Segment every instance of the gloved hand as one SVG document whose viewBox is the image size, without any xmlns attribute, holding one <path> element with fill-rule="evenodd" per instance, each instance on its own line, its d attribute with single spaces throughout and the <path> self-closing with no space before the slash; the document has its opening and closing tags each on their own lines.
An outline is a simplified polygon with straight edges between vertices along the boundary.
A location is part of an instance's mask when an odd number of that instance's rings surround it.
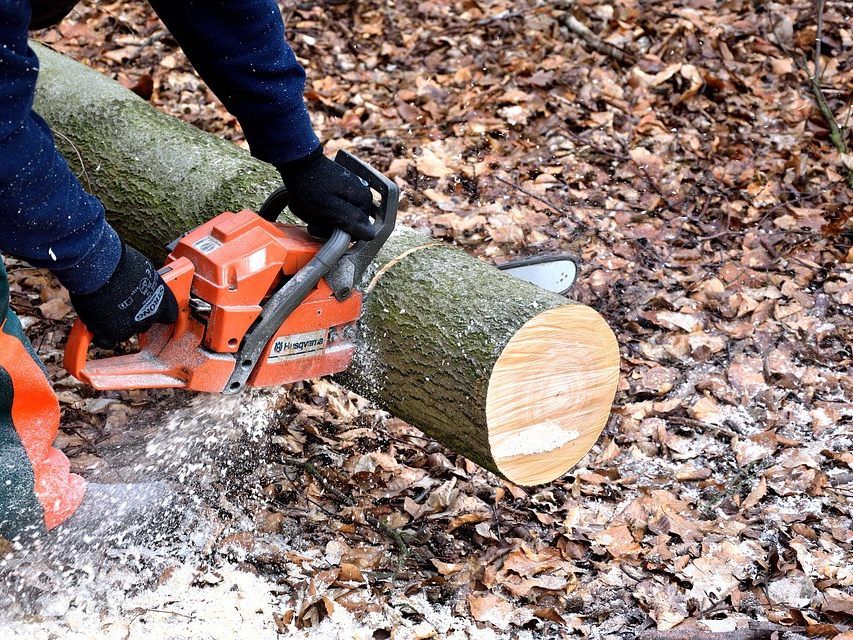
<svg viewBox="0 0 853 640">
<path fill-rule="evenodd" d="M 123 245 L 122 255 L 115 271 L 106 283 L 92 293 L 71 295 L 71 302 L 79 317 L 94 336 L 93 341 L 98 347 L 110 348 L 136 334 L 145 332 L 155 323 L 171 324 L 177 320 L 178 306 L 174 295 L 148 259 L 130 246 Z"/>
<path fill-rule="evenodd" d="M 377 235 L 368 216 L 372 202 L 372 195 L 367 183 L 340 165 L 323 155 L 322 147 L 318 147 L 315 151 L 303 158 L 278 167 L 290 197 L 289 207 L 292 212 L 307 223 L 308 232 L 315 237 L 328 238 L 336 227 L 348 232 L 354 239 L 371 240 Z"/>
</svg>

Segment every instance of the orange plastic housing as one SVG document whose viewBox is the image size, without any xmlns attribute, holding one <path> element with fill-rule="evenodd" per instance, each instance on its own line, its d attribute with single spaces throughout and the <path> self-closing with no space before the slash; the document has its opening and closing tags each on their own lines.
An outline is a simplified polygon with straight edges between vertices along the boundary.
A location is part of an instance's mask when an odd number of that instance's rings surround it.
<svg viewBox="0 0 853 640">
<path fill-rule="evenodd" d="M 301 227 L 268 222 L 250 210 L 223 213 L 179 239 L 160 272 L 179 302 L 179 321 L 171 327 L 156 326 L 140 338 L 140 353 L 86 361 L 91 335 L 79 321 L 73 328 L 66 350 L 65 365 L 71 374 L 98 389 L 122 389 L 178 387 L 199 391 L 222 392 L 233 370 L 242 339 L 260 314 L 266 298 L 311 259 L 321 246 Z M 344 301 L 338 301 L 324 279 L 283 323 L 268 345 L 249 380 L 249 386 L 273 386 L 339 372 L 348 367 L 354 352 L 354 328 L 361 311 L 361 292 L 355 291 Z M 191 304 L 191 297 L 211 306 Z"/>
</svg>

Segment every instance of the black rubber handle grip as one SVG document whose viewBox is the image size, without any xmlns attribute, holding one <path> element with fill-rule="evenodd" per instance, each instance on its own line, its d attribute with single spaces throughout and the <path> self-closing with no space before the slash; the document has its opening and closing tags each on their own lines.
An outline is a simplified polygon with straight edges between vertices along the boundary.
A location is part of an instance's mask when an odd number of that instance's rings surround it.
<svg viewBox="0 0 853 640">
<path fill-rule="evenodd" d="M 338 267 L 325 278 L 339 299 L 345 298 L 353 288 L 360 282 L 365 271 L 395 228 L 400 190 L 395 183 L 371 166 L 345 151 L 340 150 L 335 157 L 336 162 L 367 182 L 368 186 L 380 194 L 379 206 L 374 205 L 370 213 L 376 233 L 375 238 L 369 241 L 359 240 L 343 256 Z"/>
<path fill-rule="evenodd" d="M 381 245 L 394 229 L 396 222 L 396 215 L 399 197 L 399 188 L 395 183 L 370 165 L 341 149 L 336 155 L 335 162 L 342 166 L 367 183 L 370 188 L 378 192 L 380 196 L 380 204 L 373 207 L 370 215 L 374 220 L 373 226 L 377 232 L 377 237 L 384 235 Z"/>
<path fill-rule="evenodd" d="M 258 211 L 258 215 L 269 222 L 275 222 L 288 205 L 290 200 L 288 191 L 286 187 L 282 186 L 275 190 L 265 201 Z"/>
</svg>

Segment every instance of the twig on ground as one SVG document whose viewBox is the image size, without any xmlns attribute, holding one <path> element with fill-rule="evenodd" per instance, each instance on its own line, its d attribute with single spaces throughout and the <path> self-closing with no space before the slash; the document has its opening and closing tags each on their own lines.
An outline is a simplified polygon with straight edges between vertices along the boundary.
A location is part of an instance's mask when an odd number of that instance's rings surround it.
<svg viewBox="0 0 853 640">
<path fill-rule="evenodd" d="M 839 125 L 827 101 L 820 83 L 821 74 L 820 61 L 821 38 L 823 37 L 823 0 L 815 0 L 815 10 L 817 14 L 817 33 L 815 40 L 814 72 L 809 78 L 809 85 L 818 108 L 829 129 L 829 139 L 842 156 L 847 155 L 848 151 L 845 139 L 845 133 Z M 853 169 L 845 165 L 848 186 L 853 190 Z"/>
<path fill-rule="evenodd" d="M 651 630 L 642 632 L 636 636 L 638 640 L 770 640 L 774 634 L 783 633 L 796 634 L 806 631 L 804 627 L 787 626 L 751 621 L 748 627 L 726 632 L 719 632 L 703 631 L 693 626 L 666 630 Z"/>
<path fill-rule="evenodd" d="M 170 32 L 165 29 L 161 29 L 156 31 L 150 35 L 134 45 L 141 49 L 151 45 L 157 42 L 165 37 L 170 35 Z"/>
<path fill-rule="evenodd" d="M 849 154 L 845 139 L 844 133 L 838 124 L 831 109 L 828 104 L 821 88 L 819 79 L 814 76 L 810 78 L 810 86 L 816 103 L 821 113 L 829 128 L 829 135 L 831 141 L 840 154 L 845 156 Z M 850 188 L 853 188 L 853 170 L 845 164 L 846 180 Z"/>
<path fill-rule="evenodd" d="M 571 130 L 567 130 L 566 133 L 572 138 L 581 144 L 588 147 L 593 151 L 600 154 L 613 159 L 619 162 L 629 162 L 630 158 L 625 153 L 621 154 L 611 151 L 592 142 L 584 138 L 579 134 Z M 588 131 L 592 131 L 595 129 L 590 129 Z"/>
<path fill-rule="evenodd" d="M 491 176 L 498 181 L 515 189 L 535 200 L 545 205 L 557 213 L 563 216 L 569 216 L 569 213 L 559 208 L 547 200 L 525 189 L 519 185 L 511 181 L 504 179 L 497 175 Z"/>
<path fill-rule="evenodd" d="M 819 84 L 821 75 L 820 70 L 820 62 L 822 41 L 823 29 L 823 16 L 824 4 L 823 0 L 815 0 L 817 17 L 816 22 L 816 35 L 814 61 L 814 78 Z"/>
<path fill-rule="evenodd" d="M 821 77 L 822 73 L 820 65 L 821 47 L 823 28 L 823 16 L 824 0 L 815 0 L 817 17 L 816 21 L 817 25 L 814 60 L 814 70 L 809 79 L 811 89 L 816 103 L 829 128 L 830 140 L 841 155 L 845 156 L 849 153 L 845 139 L 845 133 L 838 124 L 821 87 Z M 848 186 L 853 189 L 853 169 L 844 164 Z"/>
<path fill-rule="evenodd" d="M 568 29 L 583 39 L 593 50 L 613 58 L 621 62 L 626 62 L 633 63 L 633 56 L 626 51 L 616 46 L 605 41 L 571 15 L 567 14 L 564 23 Z"/>
<path fill-rule="evenodd" d="M 776 45 L 793 60 L 798 67 L 805 72 L 808 78 L 809 87 L 816 104 L 828 127 L 830 140 L 843 158 L 849 153 L 845 139 L 846 132 L 839 126 L 825 95 L 821 85 L 821 70 L 820 66 L 821 46 L 823 27 L 823 0 L 815 0 L 816 18 L 817 27 L 813 67 L 813 72 L 809 71 L 805 56 L 797 57 L 783 45 L 781 40 L 776 31 L 776 26 L 771 14 L 771 25 L 776 41 Z M 842 162 L 846 176 L 846 181 L 849 187 L 853 189 L 853 168 Z"/>
<path fill-rule="evenodd" d="M 656 630 L 647 631 L 643 632 L 637 636 L 637 640 L 769 640 L 774 632 L 748 629 L 741 629 L 729 632 L 702 632 L 692 627 L 688 629 L 673 629 L 660 631 Z"/>
<path fill-rule="evenodd" d="M 606 41 L 578 20 L 571 14 L 571 10 L 574 4 L 573 0 L 558 3 L 558 7 L 566 12 L 563 18 L 563 24 L 573 33 L 578 36 L 594 50 L 599 53 L 611 57 L 620 62 L 627 62 L 633 64 L 635 60 L 633 54 L 621 48 Z"/>
<path fill-rule="evenodd" d="M 170 35 L 170 32 L 164 29 L 159 29 L 149 36 L 135 43 L 131 43 L 130 46 L 136 47 L 136 51 L 127 56 L 125 64 L 142 55 L 147 47 L 161 40 L 165 37 Z"/>
<path fill-rule="evenodd" d="M 740 437 L 737 433 L 725 427 L 720 426 L 684 417 L 672 416 L 667 416 L 665 420 L 677 424 L 700 430 L 706 430 L 721 434 L 731 438 Z"/>
</svg>

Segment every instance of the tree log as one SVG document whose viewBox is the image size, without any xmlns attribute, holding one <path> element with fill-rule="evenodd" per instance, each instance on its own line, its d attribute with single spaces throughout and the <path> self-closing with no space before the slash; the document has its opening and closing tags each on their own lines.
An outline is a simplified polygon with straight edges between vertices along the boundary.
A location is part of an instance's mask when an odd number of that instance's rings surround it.
<svg viewBox="0 0 853 640">
<path fill-rule="evenodd" d="M 409 229 L 397 228 L 362 283 L 366 293 L 356 358 L 339 380 L 458 453 L 517 484 L 532 485 L 550 481 L 565 473 L 591 448 L 606 423 L 618 380 L 618 343 L 604 320 L 593 310 L 520 281 L 455 249 Z M 42 64 L 35 109 L 51 124 L 59 146 L 86 188 L 103 200 L 108 218 L 128 242 L 156 260 L 163 259 L 165 243 L 222 211 L 257 207 L 280 182 L 276 171 L 237 147 L 164 114 L 108 78 L 43 46 L 34 45 Z"/>
</svg>

